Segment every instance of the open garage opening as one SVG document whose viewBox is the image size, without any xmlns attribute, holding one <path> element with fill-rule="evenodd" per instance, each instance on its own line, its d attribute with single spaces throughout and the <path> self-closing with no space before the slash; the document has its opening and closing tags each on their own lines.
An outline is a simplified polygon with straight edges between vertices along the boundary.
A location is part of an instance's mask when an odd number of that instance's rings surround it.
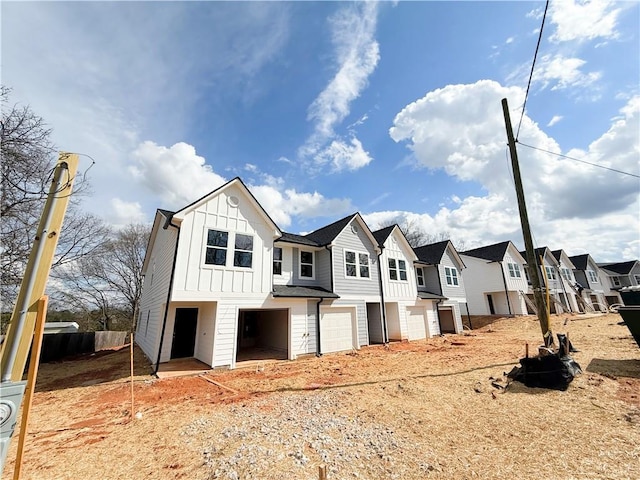
<svg viewBox="0 0 640 480">
<path fill-rule="evenodd" d="M 288 352 L 289 344 L 289 311 L 285 309 L 260 309 L 258 310 L 240 310 L 238 317 L 238 329 L 236 363 L 255 361 L 278 360 L 285 360 L 289 358 Z"/>
</svg>

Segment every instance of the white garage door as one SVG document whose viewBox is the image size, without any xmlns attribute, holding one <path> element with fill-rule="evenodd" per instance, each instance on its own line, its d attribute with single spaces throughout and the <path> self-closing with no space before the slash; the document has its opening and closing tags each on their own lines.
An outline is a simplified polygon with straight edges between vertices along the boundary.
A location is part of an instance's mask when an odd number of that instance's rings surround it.
<svg viewBox="0 0 640 480">
<path fill-rule="evenodd" d="M 424 314 L 424 310 L 420 308 L 407 308 L 408 339 L 413 340 L 426 339 L 426 332 Z"/>
<path fill-rule="evenodd" d="M 353 309 L 345 308 L 328 308 L 321 311 L 321 349 L 322 353 L 336 352 L 339 351 L 350 350 L 354 348 Z"/>
</svg>

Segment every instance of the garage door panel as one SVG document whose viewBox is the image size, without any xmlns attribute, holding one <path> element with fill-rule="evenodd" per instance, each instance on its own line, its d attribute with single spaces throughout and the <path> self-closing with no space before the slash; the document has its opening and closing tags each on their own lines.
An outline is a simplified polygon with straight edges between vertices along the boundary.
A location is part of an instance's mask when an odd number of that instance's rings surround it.
<svg viewBox="0 0 640 480">
<path fill-rule="evenodd" d="M 348 350 L 354 349 L 354 334 L 353 330 L 354 313 L 353 309 L 345 308 L 332 308 L 321 310 L 321 352 L 326 353 Z"/>
<path fill-rule="evenodd" d="M 426 330 L 424 313 L 424 309 L 414 308 L 407 308 L 407 316 L 408 338 L 410 340 L 417 340 L 426 338 Z"/>
</svg>

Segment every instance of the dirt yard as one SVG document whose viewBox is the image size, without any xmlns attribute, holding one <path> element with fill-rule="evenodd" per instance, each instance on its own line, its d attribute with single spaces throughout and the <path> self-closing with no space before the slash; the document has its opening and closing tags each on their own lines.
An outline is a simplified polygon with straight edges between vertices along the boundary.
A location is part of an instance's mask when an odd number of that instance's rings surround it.
<svg viewBox="0 0 640 480">
<path fill-rule="evenodd" d="M 529 388 L 514 382 L 507 387 L 505 376 L 524 354 L 526 342 L 534 353 L 542 337 L 536 317 L 505 318 L 464 335 L 449 335 L 424 341 L 367 347 L 356 352 L 315 357 L 233 371 L 211 371 L 205 376 L 221 386 L 196 376 L 159 380 L 149 375 L 149 366 L 140 352 L 136 351 L 134 384 L 135 410 L 139 416 L 130 422 L 129 348 L 69 361 L 41 366 L 27 439 L 22 479 L 318 479 L 318 466 L 326 465 L 328 480 L 347 479 L 640 479 L 640 350 L 617 314 L 592 317 L 562 316 L 552 318 L 554 332 L 567 332 L 578 352 L 573 355 L 583 371 L 564 392 Z M 12 479 L 17 440 L 17 431 L 8 454 L 4 477 Z"/>
</svg>

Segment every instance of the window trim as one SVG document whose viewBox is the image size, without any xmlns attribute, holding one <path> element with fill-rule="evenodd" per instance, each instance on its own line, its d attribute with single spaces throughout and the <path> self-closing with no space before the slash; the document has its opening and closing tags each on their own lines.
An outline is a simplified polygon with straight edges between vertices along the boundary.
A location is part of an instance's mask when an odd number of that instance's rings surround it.
<svg viewBox="0 0 640 480">
<path fill-rule="evenodd" d="M 460 283 L 457 268 L 448 266 L 444 266 L 445 278 L 445 282 L 447 286 L 454 287 L 459 287 Z M 451 278 L 451 282 L 450 283 L 449 278 Z M 447 273 L 448 270 L 450 274 Z"/>
<path fill-rule="evenodd" d="M 590 283 L 600 283 L 599 280 L 598 276 L 595 271 L 591 269 L 587 269 L 587 276 Z"/>
<path fill-rule="evenodd" d="M 403 259 L 393 257 L 389 257 L 387 262 L 389 271 L 389 281 L 396 282 L 408 282 L 408 274 L 407 261 Z M 396 279 L 392 278 L 392 272 L 395 272 Z M 401 268 L 401 261 L 404 265 L 404 268 Z M 391 262 L 394 262 L 394 266 L 391 265 Z M 405 278 L 402 278 L 403 274 Z"/>
<path fill-rule="evenodd" d="M 346 279 L 354 278 L 371 280 L 371 257 L 369 252 L 360 251 L 348 249 L 343 249 L 343 254 L 344 274 Z M 368 276 L 361 276 L 361 267 L 365 265 L 360 262 L 360 255 L 366 255 L 367 259 L 366 266 L 368 270 Z M 347 265 L 355 265 L 355 275 L 347 275 Z M 355 263 L 353 262 L 347 262 L 347 253 L 353 253 L 355 257 L 354 259 Z"/>
<path fill-rule="evenodd" d="M 207 268 L 226 268 L 228 263 L 229 251 L 230 250 L 229 245 L 231 238 L 231 232 L 224 230 L 219 229 L 216 227 L 212 227 L 204 226 L 204 245 L 203 254 L 202 265 Z M 219 246 L 209 245 L 208 241 L 209 231 L 221 232 L 226 234 L 226 247 Z M 224 264 L 207 263 L 207 253 L 210 248 L 216 250 L 224 250 L 225 254 L 225 260 Z"/>
<path fill-rule="evenodd" d="M 397 264 L 397 260 L 394 258 L 388 258 L 388 263 L 387 261 L 389 272 L 389 281 L 399 281 Z M 395 272 L 395 279 L 391 277 L 392 272 Z M 393 262 L 393 266 L 392 267 L 391 262 Z"/>
<path fill-rule="evenodd" d="M 613 276 L 611 277 L 612 281 L 614 287 L 620 287 L 621 285 L 620 277 L 618 276 Z"/>
<path fill-rule="evenodd" d="M 245 269 L 253 269 L 254 240 L 254 235 L 238 232 L 234 232 L 233 265 L 234 268 Z M 251 250 L 241 249 L 240 250 L 237 246 L 238 235 L 251 238 Z M 243 254 L 250 253 L 250 266 L 236 265 L 236 253 L 245 253 Z"/>
<path fill-rule="evenodd" d="M 424 272 L 423 267 L 416 267 L 416 271 L 417 285 L 420 287 L 424 287 L 425 285 Z"/>
<path fill-rule="evenodd" d="M 316 251 L 310 250 L 298 249 L 298 278 L 302 280 L 315 280 L 315 275 L 316 271 L 315 266 L 316 263 L 315 256 Z M 302 276 L 302 264 L 303 266 L 302 258 L 302 253 L 309 253 L 313 256 L 311 257 L 312 261 L 311 264 L 306 263 L 303 265 L 311 265 L 312 272 L 312 276 Z"/>
<path fill-rule="evenodd" d="M 508 262 L 507 264 L 508 268 L 508 271 L 510 278 L 522 278 L 521 272 L 520 269 L 520 265 L 516 263 Z"/>
<path fill-rule="evenodd" d="M 278 247 L 274 246 L 273 250 L 272 259 L 272 271 L 273 275 L 279 276 L 283 276 L 282 270 L 283 264 L 283 260 L 284 252 L 282 247 Z M 280 250 L 280 258 L 279 260 L 275 258 L 275 254 L 276 250 Z M 280 268 L 280 272 L 276 273 L 275 269 L 276 263 L 279 264 Z"/>
<path fill-rule="evenodd" d="M 246 271 L 254 269 L 253 259 L 256 251 L 255 244 L 256 234 L 253 232 L 231 231 L 218 228 L 218 227 L 205 225 L 203 235 L 203 249 L 201 267 L 209 269 L 221 269 Z M 223 250 L 225 251 L 225 264 L 206 263 L 207 252 L 209 248 Z M 224 233 L 227 235 L 226 247 L 216 246 L 208 244 L 208 236 L 210 231 L 214 231 Z M 252 251 L 235 248 L 237 235 L 243 235 L 252 239 Z M 236 252 L 251 253 L 251 266 L 239 266 L 235 265 Z"/>
<path fill-rule="evenodd" d="M 549 280 L 557 280 L 557 278 L 555 270 L 553 266 L 551 266 L 545 265 L 545 273 L 548 281 Z"/>
</svg>

